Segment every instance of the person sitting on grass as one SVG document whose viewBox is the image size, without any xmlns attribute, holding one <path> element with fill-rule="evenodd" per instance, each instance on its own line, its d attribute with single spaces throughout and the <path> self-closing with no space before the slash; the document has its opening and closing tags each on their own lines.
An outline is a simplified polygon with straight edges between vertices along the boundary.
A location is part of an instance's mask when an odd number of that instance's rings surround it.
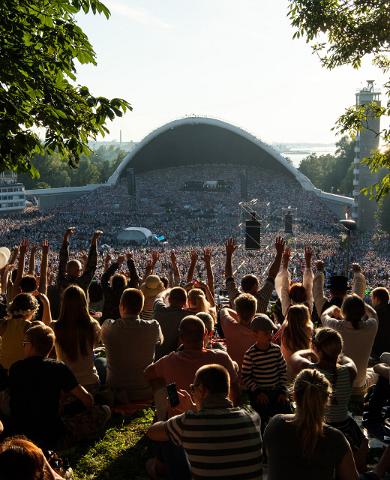
<svg viewBox="0 0 390 480">
<path fill-rule="evenodd" d="M 268 459 L 268 478 L 274 480 L 283 480 L 287 478 L 306 480 L 333 480 L 336 476 L 338 480 L 373 480 L 382 478 L 389 467 L 390 453 L 389 446 L 384 452 L 378 464 L 372 472 L 358 474 L 350 446 L 344 435 L 338 430 L 326 424 L 324 416 L 327 405 L 331 401 L 332 387 L 326 377 L 316 369 L 305 369 L 298 374 L 293 385 L 293 393 L 296 406 L 295 415 L 276 415 L 270 420 L 264 433 L 264 444 Z"/>
<path fill-rule="evenodd" d="M 227 370 L 220 365 L 210 364 L 197 369 L 191 388 L 192 396 L 185 390 L 179 390 L 179 396 L 181 400 L 179 407 L 184 413 L 173 417 L 166 421 L 157 422 L 150 427 L 147 434 L 149 438 L 157 442 L 165 442 L 166 449 L 162 449 L 166 467 L 167 478 L 185 480 L 193 478 L 202 479 L 238 479 L 256 480 L 261 477 L 262 440 L 260 430 L 260 419 L 257 413 L 250 409 L 245 409 L 234 407 L 229 397 L 230 378 Z M 183 449 L 186 453 L 188 460 L 182 457 L 184 461 L 180 466 L 181 470 L 178 477 L 178 464 L 172 464 L 164 453 L 170 452 L 169 448 L 172 444 Z M 148 471 L 152 474 L 152 478 L 156 478 L 158 464 L 152 460 L 148 466 Z"/>
<path fill-rule="evenodd" d="M 144 303 L 144 296 L 141 290 L 130 288 L 125 290 L 122 294 L 119 306 L 120 319 L 106 319 L 101 330 L 103 344 L 105 345 L 107 358 L 107 382 L 111 389 L 114 403 L 125 404 L 134 401 L 152 399 L 152 391 L 144 376 L 144 371 L 147 366 L 154 361 L 156 346 L 164 341 L 160 326 L 156 320 L 149 321 L 140 318 Z"/>
<path fill-rule="evenodd" d="M 90 316 L 88 309 L 87 300 L 84 292 L 78 285 L 71 285 L 64 290 L 61 305 L 60 314 L 57 321 L 53 322 L 52 327 L 55 333 L 56 338 L 55 347 L 58 360 L 62 361 L 71 369 L 79 383 L 92 393 L 97 392 L 99 385 L 99 378 L 94 363 L 94 354 L 93 349 L 100 343 L 100 334 L 101 328 L 98 322 Z"/>
<path fill-rule="evenodd" d="M 241 368 L 245 352 L 253 345 L 253 333 L 250 328 L 250 324 L 256 314 L 257 305 L 257 301 L 255 297 L 248 293 L 243 293 L 234 299 L 235 310 L 228 308 L 223 308 L 220 312 L 220 320 L 222 329 L 226 340 L 227 350 L 232 359 L 237 362 L 240 368 Z"/>
<path fill-rule="evenodd" d="M 185 289 L 181 287 L 172 287 L 174 288 L 165 290 L 158 295 L 154 303 L 153 312 L 153 318 L 159 322 L 164 338 L 164 342 L 156 347 L 156 360 L 176 350 L 179 342 L 179 327 L 181 320 L 189 314 L 186 310 L 187 302 L 187 293 Z"/>
<path fill-rule="evenodd" d="M 269 418 L 278 413 L 289 413 L 291 409 L 287 393 L 287 382 L 286 363 L 281 353 L 279 346 L 271 343 L 272 337 L 272 333 L 276 330 L 276 326 L 266 314 L 259 314 L 251 321 L 251 328 L 253 332 L 255 343 L 247 351 L 244 356 L 241 375 L 243 385 L 248 391 L 252 407 L 260 414 L 264 428 Z"/>
<path fill-rule="evenodd" d="M 352 385 L 357 373 L 356 366 L 351 359 L 342 354 L 343 346 L 343 339 L 338 332 L 330 328 L 321 328 L 316 331 L 313 341 L 312 350 L 307 349 L 296 352 L 291 358 L 291 365 L 295 373 L 306 368 L 315 368 L 326 376 L 332 386 L 333 393 L 331 399 L 325 410 L 326 423 L 340 430 L 348 440 L 352 450 L 358 471 L 364 471 L 366 467 L 368 444 L 367 439 L 354 419 L 349 413 L 348 408 L 352 392 Z"/>
<path fill-rule="evenodd" d="M 31 323 L 34 319 L 39 307 L 36 297 L 28 293 L 19 293 L 8 306 L 7 311 L 7 316 L 0 321 L 0 334 L 1 338 L 0 361 L 0 365 L 7 370 L 11 367 L 13 363 L 24 358 L 23 342 L 23 338 L 26 331 L 31 325 Z"/>
<path fill-rule="evenodd" d="M 40 322 L 38 322 L 26 331 L 23 342 L 25 358 L 13 364 L 9 372 L 10 420 L 9 428 L 14 433 L 25 435 L 43 448 L 52 448 L 67 446 L 82 439 L 94 437 L 104 426 L 110 417 L 110 409 L 106 406 L 94 406 L 94 398 L 77 381 L 71 370 L 63 363 L 48 357 L 54 346 L 55 339 L 54 330 Z M 74 404 L 74 411 L 68 415 L 60 415 L 60 399 L 63 392 L 72 394 L 80 402 Z"/>
</svg>

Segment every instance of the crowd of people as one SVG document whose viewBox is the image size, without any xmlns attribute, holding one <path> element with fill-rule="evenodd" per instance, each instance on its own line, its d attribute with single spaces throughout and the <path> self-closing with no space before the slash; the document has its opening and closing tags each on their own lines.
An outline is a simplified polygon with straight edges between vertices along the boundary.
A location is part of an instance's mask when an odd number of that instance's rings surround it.
<svg viewBox="0 0 390 480">
<path fill-rule="evenodd" d="M 317 198 L 299 188 L 294 179 L 248 167 L 249 197 L 260 198 L 259 217 L 270 222 L 258 251 L 248 251 L 239 243 L 240 197 L 237 168 L 228 165 L 222 172 L 215 166 L 205 172 L 194 166 L 140 173 L 137 177 L 137 212 L 129 212 L 129 198 L 125 184 L 104 188 L 59 207 L 44 211 L 35 208 L 0 219 L 0 294 L 0 478 L 10 479 L 61 479 L 61 474 L 51 467 L 48 451 L 60 452 L 68 446 L 98 437 L 108 425 L 112 414 L 148 405 L 156 409 L 156 422 L 149 428 L 150 458 L 145 468 L 151 478 L 181 479 L 237 478 L 260 479 L 266 465 L 269 480 L 292 477 L 330 479 L 382 478 L 390 465 L 390 454 L 386 449 L 379 463 L 367 472 L 367 431 L 350 415 L 350 406 L 358 403 L 364 411 L 364 428 L 382 440 L 386 435 L 386 407 L 390 399 L 389 376 L 390 368 L 389 239 L 380 234 L 362 234 L 351 242 L 351 270 L 348 276 L 341 272 L 342 256 L 334 217 Z M 116 241 L 116 234 L 128 224 L 144 226 L 168 238 L 168 246 L 126 249 Z M 189 180 L 223 180 L 231 185 L 230 191 L 186 191 L 182 186 Z M 296 234 L 282 238 L 283 209 L 291 205 L 297 208 Z M 164 193 L 155 189 L 164 183 Z"/>
</svg>

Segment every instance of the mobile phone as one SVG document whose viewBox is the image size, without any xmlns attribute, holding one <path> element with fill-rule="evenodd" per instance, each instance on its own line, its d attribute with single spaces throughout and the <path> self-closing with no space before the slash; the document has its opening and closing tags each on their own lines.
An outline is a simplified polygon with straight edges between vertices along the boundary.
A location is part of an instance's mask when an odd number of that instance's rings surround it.
<svg viewBox="0 0 390 480">
<path fill-rule="evenodd" d="M 167 388 L 167 393 L 169 402 L 171 407 L 176 407 L 180 402 L 179 397 L 177 392 L 177 388 L 175 383 L 170 383 L 172 384 L 167 385 L 166 390 Z"/>
</svg>

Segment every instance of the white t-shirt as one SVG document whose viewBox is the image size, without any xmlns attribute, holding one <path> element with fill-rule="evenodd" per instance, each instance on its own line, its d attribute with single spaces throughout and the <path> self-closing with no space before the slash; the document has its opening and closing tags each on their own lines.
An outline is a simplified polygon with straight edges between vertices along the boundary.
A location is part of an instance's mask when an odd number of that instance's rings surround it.
<svg viewBox="0 0 390 480">
<path fill-rule="evenodd" d="M 366 383 L 366 372 L 369 358 L 378 327 L 378 321 L 374 318 L 363 319 L 356 330 L 349 321 L 335 319 L 324 313 L 321 318 L 323 326 L 332 328 L 340 333 L 344 342 L 343 352 L 346 356 L 351 358 L 354 362 L 357 368 L 357 375 L 352 387 L 364 387 Z"/>
</svg>

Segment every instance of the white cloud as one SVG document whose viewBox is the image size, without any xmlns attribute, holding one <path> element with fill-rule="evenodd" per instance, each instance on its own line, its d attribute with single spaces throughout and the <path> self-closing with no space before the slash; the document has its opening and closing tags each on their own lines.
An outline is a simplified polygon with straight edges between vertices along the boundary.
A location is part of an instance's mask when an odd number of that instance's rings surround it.
<svg viewBox="0 0 390 480">
<path fill-rule="evenodd" d="M 148 26 L 156 27 L 164 29 L 170 29 L 171 25 L 165 22 L 159 18 L 151 14 L 146 10 L 142 8 L 131 7 L 122 2 L 115 0 L 107 0 L 104 2 L 111 12 L 111 13 L 115 13 L 127 18 L 128 19 L 133 22 Z"/>
</svg>

